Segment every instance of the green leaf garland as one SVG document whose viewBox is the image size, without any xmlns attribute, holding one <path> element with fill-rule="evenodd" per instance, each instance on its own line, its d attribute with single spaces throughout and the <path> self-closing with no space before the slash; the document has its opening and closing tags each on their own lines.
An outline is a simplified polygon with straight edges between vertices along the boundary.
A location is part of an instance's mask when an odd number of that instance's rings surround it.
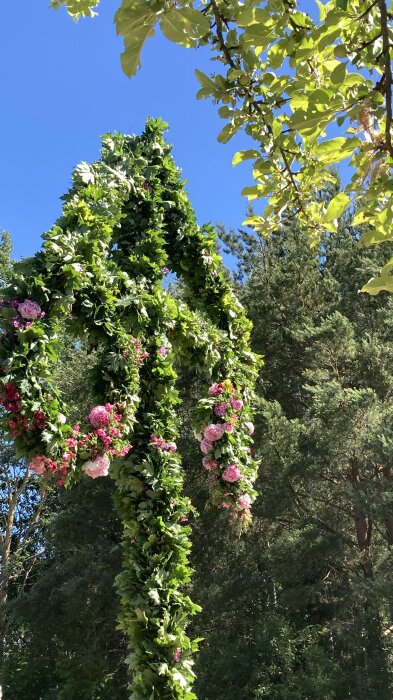
<svg viewBox="0 0 393 700">
<path fill-rule="evenodd" d="M 121 602 L 119 626 L 129 638 L 128 662 L 132 676 L 131 699 L 192 700 L 192 654 L 198 645 L 185 634 L 189 619 L 199 609 L 183 591 L 192 574 L 188 562 L 190 523 L 194 509 L 184 495 L 181 462 L 175 443 L 179 433 L 174 357 L 197 370 L 205 381 L 206 391 L 195 410 L 195 430 L 201 445 L 201 466 L 209 482 L 211 506 L 219 507 L 235 528 L 244 529 L 250 520 L 257 466 L 251 457 L 253 388 L 260 361 L 248 347 L 251 325 L 225 277 L 212 229 L 198 227 L 169 148 L 163 139 L 164 123 L 149 120 L 142 136 L 105 135 L 101 160 L 91 165 L 83 163 L 74 170 L 72 188 L 66 196 L 62 216 L 45 236 L 41 253 L 18 265 L 14 280 L 3 293 L 0 309 L 4 331 L 0 348 L 2 421 L 20 454 L 30 460 L 30 466 L 47 484 L 70 485 L 80 478 L 111 475 L 116 483 L 116 505 L 124 527 L 124 570 L 116 582 Z M 98 404 L 78 425 L 68 425 L 66 408 L 52 378 L 57 359 L 58 333 L 62 328 L 95 351 L 99 361 L 91 375 Z M 162 282 L 170 269 L 185 281 L 185 301 L 173 300 Z"/>
</svg>

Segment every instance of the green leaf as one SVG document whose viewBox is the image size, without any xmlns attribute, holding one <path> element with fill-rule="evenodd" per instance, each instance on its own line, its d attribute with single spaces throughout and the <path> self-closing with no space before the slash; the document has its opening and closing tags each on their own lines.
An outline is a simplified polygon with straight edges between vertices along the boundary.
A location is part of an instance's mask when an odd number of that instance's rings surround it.
<svg viewBox="0 0 393 700">
<path fill-rule="evenodd" d="M 349 196 L 343 192 L 341 192 L 331 199 L 327 208 L 326 212 L 325 217 L 327 221 L 332 221 L 340 217 L 344 212 L 347 208 L 351 201 Z"/>
<path fill-rule="evenodd" d="M 158 18 L 157 13 L 153 12 L 145 5 L 133 0 L 123 0 L 123 3 L 115 15 L 116 32 L 124 37 L 125 49 L 121 56 L 121 64 L 123 69 L 127 76 L 131 77 L 137 72 L 141 64 L 141 52 L 146 41 L 149 37 L 154 35 L 154 27 Z"/>
<path fill-rule="evenodd" d="M 373 278 L 370 279 L 360 290 L 360 292 L 365 292 L 371 295 L 377 295 L 380 291 L 384 291 L 393 292 L 393 275 L 385 274 L 385 275 Z"/>
<path fill-rule="evenodd" d="M 360 139 L 356 137 L 352 138 L 337 137 L 318 144 L 316 144 L 313 149 L 313 154 L 316 155 L 319 160 L 326 165 L 329 165 L 340 161 L 350 157 L 353 153 L 362 143 Z"/>
<path fill-rule="evenodd" d="M 93 11 L 93 8 L 97 7 L 100 1 L 101 0 L 50 0 L 50 7 L 57 9 L 64 5 L 65 5 L 67 10 L 71 17 L 77 20 L 78 19 L 83 16 L 87 17 L 88 16 L 93 17 L 97 15 L 97 13 Z"/>
<path fill-rule="evenodd" d="M 188 48 L 196 48 L 199 39 L 209 32 L 210 28 L 210 23 L 208 18 L 200 12 L 192 8 L 185 7 L 180 9 L 173 8 L 164 15 L 161 21 L 160 26 L 165 36 L 172 41 Z"/>
<path fill-rule="evenodd" d="M 247 149 L 249 150 L 240 151 L 236 153 L 233 157 L 232 162 L 232 166 L 235 166 L 240 163 L 244 161 L 256 158 L 260 155 L 258 151 L 254 149 Z"/>
</svg>

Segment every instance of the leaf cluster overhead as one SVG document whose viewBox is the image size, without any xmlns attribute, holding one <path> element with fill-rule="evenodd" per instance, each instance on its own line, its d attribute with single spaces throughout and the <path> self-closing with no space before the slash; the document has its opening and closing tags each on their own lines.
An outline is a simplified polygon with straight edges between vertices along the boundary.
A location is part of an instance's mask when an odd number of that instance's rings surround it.
<svg viewBox="0 0 393 700">
<path fill-rule="evenodd" d="M 209 98 L 219 106 L 218 111 L 225 123 L 218 137 L 224 144 L 243 129 L 254 143 L 253 148 L 235 155 L 234 164 L 250 158 L 253 162 L 253 183 L 242 191 L 248 199 L 267 202 L 262 215 L 251 216 L 246 222 L 265 235 L 295 216 L 315 243 L 323 231 L 335 231 L 339 216 L 352 204 L 356 206 L 364 232 L 360 245 L 370 245 L 393 239 L 391 198 L 393 153 L 392 132 L 392 71 L 393 19 L 392 10 L 386 0 L 334 0 L 305 3 L 294 0 L 245 0 L 215 0 L 195 3 L 158 0 L 124 0 L 115 15 L 117 32 L 124 37 L 123 69 L 130 77 L 138 70 L 144 41 L 153 34 L 157 22 L 168 38 L 183 46 L 209 45 L 220 68 L 210 75 L 196 71 L 200 87 L 197 98 Z M 348 163 L 353 175 L 344 192 L 328 206 L 315 197 L 334 178 L 330 166 L 342 162 Z M 362 290 L 376 294 L 380 289 L 393 290 L 390 267 L 381 273 L 381 278 L 366 284 Z M 73 16 L 90 14 L 91 6 L 74 0 L 59 0 Z M 374 232 L 371 238 L 368 234 L 370 226 Z"/>
</svg>

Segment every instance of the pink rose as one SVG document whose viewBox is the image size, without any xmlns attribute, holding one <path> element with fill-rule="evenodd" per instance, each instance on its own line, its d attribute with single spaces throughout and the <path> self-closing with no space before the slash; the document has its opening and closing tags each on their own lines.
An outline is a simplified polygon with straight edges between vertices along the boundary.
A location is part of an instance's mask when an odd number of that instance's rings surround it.
<svg viewBox="0 0 393 700">
<path fill-rule="evenodd" d="M 251 435 L 254 433 L 255 427 L 254 429 L 254 424 L 251 422 L 246 422 L 245 425 L 248 431 L 249 435 Z"/>
<path fill-rule="evenodd" d="M 251 500 L 249 495 L 247 494 L 242 494 L 237 501 L 239 508 L 247 510 L 251 507 Z"/>
<path fill-rule="evenodd" d="M 26 319 L 33 320 L 41 316 L 41 308 L 36 302 L 26 299 L 26 300 L 18 305 L 18 311 L 21 316 Z"/>
<path fill-rule="evenodd" d="M 95 428 L 99 428 L 104 426 L 109 423 L 109 417 L 107 409 L 103 406 L 98 405 L 92 408 L 88 417 L 90 424 Z"/>
<path fill-rule="evenodd" d="M 101 455 L 92 460 L 90 460 L 85 463 L 82 468 L 86 475 L 92 478 L 95 478 L 103 476 L 107 476 L 110 464 L 110 461 L 107 455 Z"/>
<path fill-rule="evenodd" d="M 233 423 L 231 422 L 225 422 L 223 426 L 225 432 L 233 432 L 235 427 Z"/>
<path fill-rule="evenodd" d="M 226 413 L 228 408 L 228 404 L 224 402 L 220 403 L 218 403 L 214 404 L 214 412 L 216 416 L 221 417 L 225 416 Z"/>
<path fill-rule="evenodd" d="M 234 483 L 240 479 L 242 475 L 240 470 L 236 465 L 232 464 L 231 464 L 226 467 L 226 468 L 222 474 L 222 479 L 230 483 Z"/>
<path fill-rule="evenodd" d="M 237 399 L 232 397 L 230 400 L 231 405 L 233 409 L 237 411 L 242 409 L 242 408 L 244 404 L 242 400 L 241 399 Z"/>
<path fill-rule="evenodd" d="M 208 394 L 212 396 L 218 396 L 223 393 L 224 393 L 224 389 L 222 385 L 223 384 L 213 383 L 208 390 Z"/>
<path fill-rule="evenodd" d="M 44 457 L 40 455 L 36 455 L 31 461 L 29 465 L 29 470 L 39 475 L 43 475 L 45 473 L 46 469 L 45 457 Z"/>
<path fill-rule="evenodd" d="M 209 441 L 207 439 L 203 439 L 200 444 L 200 448 L 203 453 L 206 454 L 212 450 L 213 448 L 213 444 Z"/>
<path fill-rule="evenodd" d="M 223 435 L 225 431 L 224 425 L 220 424 L 210 424 L 205 428 L 204 433 L 204 438 L 209 441 L 213 442 L 220 439 Z"/>
<path fill-rule="evenodd" d="M 204 457 L 202 461 L 204 468 L 209 471 L 216 469 L 219 465 L 217 461 L 213 459 L 208 457 Z"/>
</svg>

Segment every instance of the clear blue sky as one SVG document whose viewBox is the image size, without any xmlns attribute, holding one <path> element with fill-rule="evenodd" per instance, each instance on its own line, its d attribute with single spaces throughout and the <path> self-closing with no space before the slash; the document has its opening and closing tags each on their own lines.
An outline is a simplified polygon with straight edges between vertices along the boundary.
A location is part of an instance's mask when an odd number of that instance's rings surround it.
<svg viewBox="0 0 393 700">
<path fill-rule="evenodd" d="M 41 233 L 52 226 L 61 209 L 59 198 L 68 188 L 73 167 L 82 160 L 91 161 L 98 157 L 101 134 L 113 130 L 137 134 L 142 130 L 147 116 L 160 116 L 169 122 L 168 140 L 174 145 L 174 156 L 188 183 L 188 190 L 200 224 L 207 221 L 237 228 L 245 217 L 246 200 L 240 196 L 241 187 L 252 183 L 251 172 L 247 164 L 231 168 L 232 153 L 246 143 L 245 136 L 225 146 L 217 142 L 216 137 L 224 122 L 217 116 L 215 107 L 207 100 L 197 101 L 195 96 L 198 86 L 194 73 L 195 66 L 209 71 L 209 51 L 181 49 L 158 34 L 149 41 L 142 55 L 142 70 L 131 81 L 122 74 L 119 57 L 123 42 L 115 34 L 113 15 L 116 3 L 102 2 L 99 17 L 74 24 L 65 12 L 48 9 L 46 0 L 14 0 L 0 5 L 1 125 L 0 228 L 9 230 L 13 236 L 15 257 L 31 254 L 39 249 Z"/>
</svg>

